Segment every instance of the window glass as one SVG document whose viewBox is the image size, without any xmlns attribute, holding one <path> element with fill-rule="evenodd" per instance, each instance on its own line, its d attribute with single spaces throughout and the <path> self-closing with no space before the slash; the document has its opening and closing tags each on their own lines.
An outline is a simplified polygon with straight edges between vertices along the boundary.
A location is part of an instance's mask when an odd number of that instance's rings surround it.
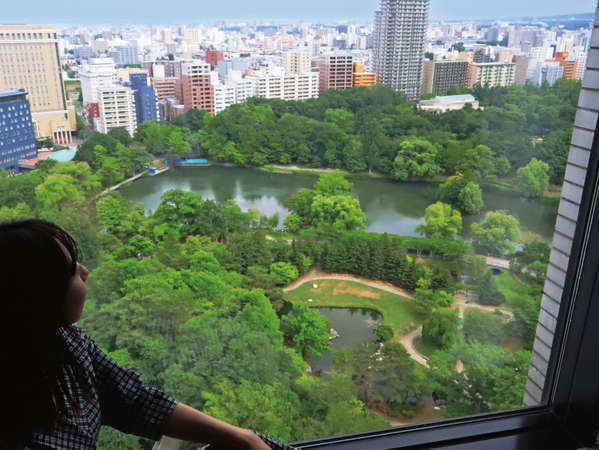
<svg viewBox="0 0 599 450">
<path fill-rule="evenodd" d="M 48 26 L 24 26 L 28 36 L 53 38 L 44 43 L 21 42 L 23 51 L 47 56 L 43 65 L 20 59 L 10 41 L 0 41 L 3 87 L 24 92 L 0 92 L 0 112 L 19 110 L 20 121 L 6 112 L 0 151 L 0 221 L 35 215 L 59 223 L 79 241 L 82 262 L 91 269 L 82 326 L 116 362 L 138 371 L 146 382 L 217 418 L 291 442 L 541 405 L 596 119 L 590 112 L 575 119 L 593 31 L 594 1 L 586 0 L 573 7 L 549 0 L 472 5 L 466 0 L 383 0 L 349 5 L 339 0 L 276 6 L 257 0 L 249 6 L 238 1 L 207 6 L 201 22 L 160 5 L 151 25 L 133 25 L 126 9 L 108 8 L 95 18 L 78 5 L 70 13 L 78 21 L 49 32 Z M 116 441 L 141 449 L 140 440 L 103 429 L 98 448 L 113 448 Z M 0 36 L 21 38 L 22 28 L 0 25 Z M 38 22 L 65 22 L 49 15 Z M 42 71 L 65 84 L 49 83 Z M 25 67 L 36 77 L 22 80 Z"/>
</svg>

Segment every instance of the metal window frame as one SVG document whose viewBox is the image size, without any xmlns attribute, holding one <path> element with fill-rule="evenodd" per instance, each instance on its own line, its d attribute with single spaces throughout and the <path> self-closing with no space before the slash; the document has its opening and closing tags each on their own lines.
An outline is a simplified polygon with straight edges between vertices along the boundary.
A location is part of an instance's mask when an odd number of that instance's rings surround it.
<svg viewBox="0 0 599 450">
<path fill-rule="evenodd" d="M 344 450 L 397 449 L 479 449 L 572 450 L 595 444 L 599 425 L 599 175 L 599 123 L 596 128 L 563 294 L 541 406 L 475 416 L 413 426 L 395 428 L 294 443 L 293 447 L 299 449 L 340 449 Z"/>
</svg>

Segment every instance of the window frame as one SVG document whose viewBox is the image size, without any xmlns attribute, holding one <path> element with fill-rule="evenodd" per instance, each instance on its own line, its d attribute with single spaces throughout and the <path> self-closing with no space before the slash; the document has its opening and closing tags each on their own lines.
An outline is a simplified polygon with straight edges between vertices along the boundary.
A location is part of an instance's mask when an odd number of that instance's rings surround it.
<svg viewBox="0 0 599 450">
<path fill-rule="evenodd" d="M 542 399 L 542 405 L 538 406 L 423 424 L 300 442 L 290 444 L 297 449 L 323 449 L 364 450 L 389 448 L 404 449 L 481 449 L 572 450 L 596 444 L 599 425 L 599 329 L 599 239 L 599 221 L 599 122 L 595 127 L 592 147 L 566 277 Z M 592 86 L 596 92 L 599 86 Z"/>
</svg>

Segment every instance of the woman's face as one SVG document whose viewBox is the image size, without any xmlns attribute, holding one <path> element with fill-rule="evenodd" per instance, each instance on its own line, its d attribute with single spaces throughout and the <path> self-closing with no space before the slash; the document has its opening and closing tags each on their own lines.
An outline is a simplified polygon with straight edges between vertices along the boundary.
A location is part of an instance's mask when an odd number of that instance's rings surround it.
<svg viewBox="0 0 599 450">
<path fill-rule="evenodd" d="M 86 282 L 89 272 L 85 266 L 77 262 L 77 268 L 75 273 L 69 281 L 66 297 L 65 306 L 65 322 L 70 325 L 78 321 L 81 317 L 86 295 Z"/>
</svg>

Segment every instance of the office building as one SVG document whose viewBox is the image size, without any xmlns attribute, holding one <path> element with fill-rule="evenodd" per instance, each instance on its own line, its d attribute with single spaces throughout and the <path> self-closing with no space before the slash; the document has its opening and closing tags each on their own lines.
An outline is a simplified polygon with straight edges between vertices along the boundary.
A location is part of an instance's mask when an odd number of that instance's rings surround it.
<svg viewBox="0 0 599 450">
<path fill-rule="evenodd" d="M 61 66 L 59 56 L 58 37 L 55 27 L 44 25 L 0 25 L 0 90 L 15 89 L 26 89 L 30 106 L 35 136 L 39 139 L 50 137 L 56 143 L 71 143 L 71 134 L 75 129 L 75 115 L 74 110 L 67 102 L 63 83 Z"/>
<path fill-rule="evenodd" d="M 476 84 L 487 87 L 503 87 L 513 85 L 515 81 L 516 64 L 512 63 L 475 63 L 470 66 L 468 87 L 472 87 Z"/>
<path fill-rule="evenodd" d="M 137 46 L 118 46 L 116 48 L 117 58 L 119 58 L 114 61 L 118 64 L 122 66 L 129 65 L 135 65 L 139 64 L 138 50 Z"/>
<path fill-rule="evenodd" d="M 556 52 L 555 57 L 555 61 L 559 62 L 562 66 L 564 70 L 563 78 L 568 79 L 576 79 L 578 70 L 578 60 L 569 58 L 569 52 Z"/>
<path fill-rule="evenodd" d="M 425 49 L 425 41 L 429 11 L 429 0 L 381 0 L 380 9 L 376 11 L 373 36 L 373 61 L 374 71 L 377 75 L 377 82 L 385 85 L 395 90 L 405 92 L 409 98 L 414 100 L 419 98 L 422 81 L 422 74 Z"/>
<path fill-rule="evenodd" d="M 213 67 L 217 66 L 219 62 L 224 60 L 224 52 L 208 48 L 205 50 L 205 54 L 206 62 L 209 64 Z"/>
<path fill-rule="evenodd" d="M 133 90 L 129 87 L 116 84 L 110 87 L 103 87 L 98 89 L 98 108 L 99 116 L 95 122 L 96 131 L 107 133 L 111 128 L 121 127 L 125 128 L 132 137 L 137 127 L 137 118 Z"/>
<path fill-rule="evenodd" d="M 83 64 L 79 72 L 81 83 L 83 102 L 84 106 L 91 103 L 98 103 L 98 89 L 112 86 L 117 80 L 114 60 L 110 58 L 91 58 L 87 64 Z"/>
<path fill-rule="evenodd" d="M 166 98 L 176 98 L 178 102 L 182 102 L 181 81 L 176 78 L 172 77 L 173 78 L 152 78 L 152 85 L 155 89 L 157 101 L 160 101 Z"/>
<path fill-rule="evenodd" d="M 183 102 L 185 111 L 191 109 L 206 110 L 213 114 L 215 113 L 214 108 L 214 103 L 213 86 L 211 80 L 211 66 L 206 63 L 198 61 L 193 61 L 189 62 L 185 62 L 181 64 L 181 78 L 183 97 Z"/>
<path fill-rule="evenodd" d="M 306 51 L 290 51 L 283 54 L 283 65 L 285 72 L 289 74 L 305 73 L 311 71 L 311 62 L 312 58 L 310 52 Z"/>
<path fill-rule="evenodd" d="M 29 101 L 27 99 L 27 92 L 23 89 L 9 89 L 11 90 L 0 91 L 0 169 L 13 167 L 17 167 L 20 160 L 37 157 L 37 152 Z"/>
<path fill-rule="evenodd" d="M 319 94 L 321 95 L 329 89 L 347 89 L 353 87 L 353 56 L 342 54 L 335 54 L 331 55 L 326 55 L 314 60 L 313 64 L 319 68 Z"/>
<path fill-rule="evenodd" d="M 369 72 L 365 72 L 364 63 L 362 62 L 354 62 L 353 67 L 353 86 L 372 86 L 376 84 L 376 73 Z"/>
<path fill-rule="evenodd" d="M 133 90 L 136 111 L 137 125 L 141 124 L 142 122 L 154 120 L 158 120 L 158 111 L 156 93 L 153 87 L 148 85 L 147 75 L 144 73 L 132 73 L 130 76 L 130 83 Z"/>
<path fill-rule="evenodd" d="M 564 68 L 559 61 L 545 61 L 539 65 L 537 75 L 536 84 L 541 85 L 546 82 L 551 86 L 553 86 L 557 80 L 564 77 Z"/>
<path fill-rule="evenodd" d="M 530 61 L 528 57 L 521 55 L 514 57 L 514 63 L 516 64 L 515 71 L 515 77 L 514 84 L 518 86 L 523 86 L 526 84 L 527 78 L 528 69 Z"/>
<path fill-rule="evenodd" d="M 445 93 L 454 87 L 468 86 L 470 64 L 466 61 L 458 60 L 441 60 L 439 61 L 424 61 L 422 93 L 426 94 L 433 93 Z"/>
</svg>

